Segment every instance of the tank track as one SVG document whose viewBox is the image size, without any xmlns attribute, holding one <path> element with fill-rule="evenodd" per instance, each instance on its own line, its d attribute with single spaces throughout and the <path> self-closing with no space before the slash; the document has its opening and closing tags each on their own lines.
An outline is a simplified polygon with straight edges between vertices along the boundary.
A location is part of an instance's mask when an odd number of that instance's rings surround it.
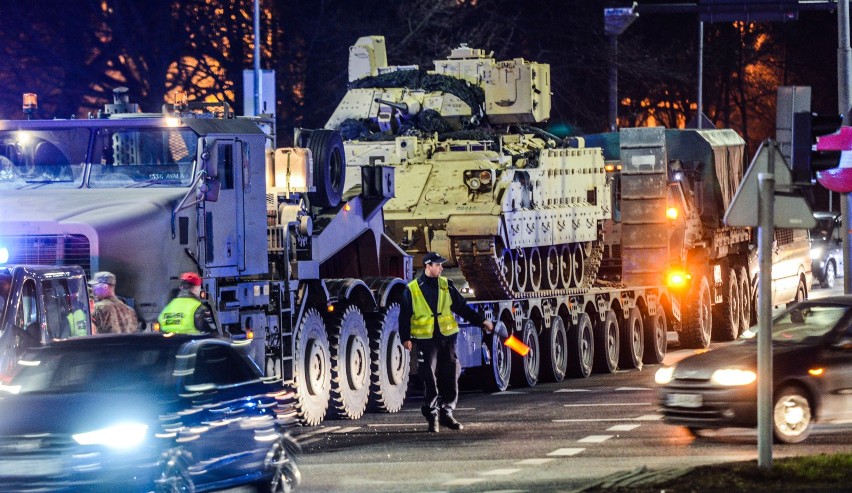
<svg viewBox="0 0 852 493">
<path fill-rule="evenodd" d="M 585 292 L 594 285 L 602 261 L 604 248 L 602 243 L 598 241 L 590 242 L 587 246 L 586 251 L 587 255 L 584 261 L 584 276 L 580 285 L 572 288 L 554 289 L 542 289 L 538 291 L 526 291 L 522 292 L 514 291 L 503 274 L 498 259 L 495 237 L 464 237 L 452 239 L 453 254 L 462 274 L 473 291 L 476 300 L 521 299 L 537 296 L 551 296 L 567 294 L 580 294 Z"/>
</svg>

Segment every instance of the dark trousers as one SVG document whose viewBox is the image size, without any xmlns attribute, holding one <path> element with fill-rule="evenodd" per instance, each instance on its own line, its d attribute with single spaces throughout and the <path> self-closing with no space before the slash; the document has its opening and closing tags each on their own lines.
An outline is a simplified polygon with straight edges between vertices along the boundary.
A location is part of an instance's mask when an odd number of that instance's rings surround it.
<svg viewBox="0 0 852 493">
<path fill-rule="evenodd" d="M 461 371 L 461 366 L 458 360 L 456 348 L 457 342 L 457 333 L 449 337 L 438 336 L 431 339 L 425 339 L 415 340 L 418 362 L 418 374 L 424 385 L 424 404 L 421 409 L 424 416 L 428 419 L 436 417 L 440 414 L 451 416 L 458 400 L 458 381 Z"/>
</svg>

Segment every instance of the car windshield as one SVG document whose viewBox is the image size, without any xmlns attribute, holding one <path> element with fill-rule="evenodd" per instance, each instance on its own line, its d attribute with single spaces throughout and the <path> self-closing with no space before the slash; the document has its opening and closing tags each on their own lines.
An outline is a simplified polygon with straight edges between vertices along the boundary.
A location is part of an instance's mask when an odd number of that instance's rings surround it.
<svg viewBox="0 0 852 493">
<path fill-rule="evenodd" d="M 804 303 L 787 310 L 774 319 L 773 323 L 772 338 L 773 342 L 792 343 L 798 343 L 816 341 L 829 332 L 845 319 L 851 307 L 843 305 L 816 305 Z"/>
<path fill-rule="evenodd" d="M 175 346 L 140 347 L 127 345 L 115 346 L 95 344 L 91 346 L 65 346 L 60 344 L 31 350 L 23 356 L 15 373 L 7 384 L 0 385 L 0 390 L 15 394 L 38 393 L 90 392 L 160 391 L 174 384 L 175 378 L 173 374 L 177 350 Z"/>
<path fill-rule="evenodd" d="M 817 217 L 817 226 L 809 231 L 812 239 L 823 240 L 828 240 L 832 235 L 832 231 L 834 227 L 834 219 L 831 217 Z"/>
<path fill-rule="evenodd" d="M 6 306 L 9 295 L 11 285 L 12 277 L 8 272 L 0 272 L 0 321 L 5 320 Z"/>
<path fill-rule="evenodd" d="M 79 127 L 66 129 L 24 130 L 10 130 L 0 131 L 0 190 L 23 189 L 48 187 L 57 188 L 76 188 L 82 184 L 91 130 L 86 128 Z"/>
</svg>

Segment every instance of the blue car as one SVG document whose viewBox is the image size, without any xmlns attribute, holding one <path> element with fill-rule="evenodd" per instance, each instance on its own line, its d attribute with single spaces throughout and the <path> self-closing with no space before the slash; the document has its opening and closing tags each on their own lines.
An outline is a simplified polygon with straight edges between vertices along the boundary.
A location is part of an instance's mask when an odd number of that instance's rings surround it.
<svg viewBox="0 0 852 493">
<path fill-rule="evenodd" d="M 257 491 L 284 492 L 293 490 L 301 478 L 295 460 L 296 446 L 286 432 L 289 393 L 280 385 L 264 382 L 257 367 L 227 340 L 198 336 L 151 334 L 97 336 L 59 341 L 26 351 L 15 373 L 0 385 L 0 483 L 3 491 L 207 491 L 249 485 Z"/>
</svg>

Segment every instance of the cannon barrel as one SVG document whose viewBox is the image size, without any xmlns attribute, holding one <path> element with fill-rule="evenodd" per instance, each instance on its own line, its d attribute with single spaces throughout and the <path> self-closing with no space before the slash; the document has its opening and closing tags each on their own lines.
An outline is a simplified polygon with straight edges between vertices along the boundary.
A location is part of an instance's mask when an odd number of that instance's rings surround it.
<svg viewBox="0 0 852 493">
<path fill-rule="evenodd" d="M 407 115 L 409 112 L 409 107 L 407 103 L 401 102 L 394 102 L 386 100 L 379 98 L 374 98 L 374 102 L 387 105 L 398 110 L 403 113 Z"/>
</svg>

